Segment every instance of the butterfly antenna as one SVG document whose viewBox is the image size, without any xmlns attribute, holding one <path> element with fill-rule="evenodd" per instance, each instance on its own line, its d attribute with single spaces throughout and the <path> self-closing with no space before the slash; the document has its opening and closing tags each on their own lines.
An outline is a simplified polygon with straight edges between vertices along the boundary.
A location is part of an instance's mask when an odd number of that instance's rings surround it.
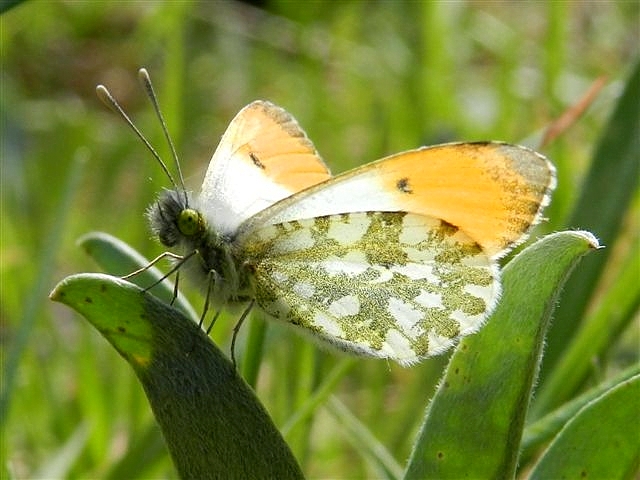
<svg viewBox="0 0 640 480">
<path fill-rule="evenodd" d="M 186 204 L 188 204 L 188 198 L 183 176 L 178 156 L 173 142 L 168 131 L 165 119 L 161 112 L 157 98 L 149 74 L 145 68 L 140 68 L 138 72 L 138 76 L 154 108 L 163 130 L 165 138 L 171 150 L 172 156 L 174 160 L 182 189 L 185 199 Z"/>
<path fill-rule="evenodd" d="M 123 119 L 130 127 L 159 163 L 170 181 L 174 189 L 178 190 L 178 187 L 174 179 L 170 173 L 166 165 L 157 152 L 136 126 L 104 85 L 98 85 L 96 88 L 97 95 L 104 104 L 116 113 L 120 115 Z"/>
</svg>

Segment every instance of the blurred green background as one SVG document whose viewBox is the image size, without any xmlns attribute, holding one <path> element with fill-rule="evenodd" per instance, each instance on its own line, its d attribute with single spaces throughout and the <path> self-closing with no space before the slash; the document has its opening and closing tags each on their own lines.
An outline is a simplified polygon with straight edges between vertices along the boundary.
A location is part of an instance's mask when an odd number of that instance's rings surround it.
<svg viewBox="0 0 640 480">
<path fill-rule="evenodd" d="M 151 238 L 142 213 L 167 181 L 158 166 L 124 124 L 96 99 L 95 84 L 106 84 L 165 159 L 170 157 L 152 110 L 137 82 L 136 70 L 144 65 L 152 76 L 190 188 L 197 191 L 217 141 L 236 111 L 256 98 L 268 99 L 292 112 L 335 173 L 392 153 L 444 141 L 497 139 L 537 147 L 544 128 L 580 98 L 598 77 L 607 76 L 607 84 L 582 118 L 544 151 L 558 167 L 559 185 L 545 223 L 534 234 L 589 225 L 568 224 L 595 146 L 638 55 L 640 20 L 638 2 L 266 2 L 260 7 L 234 2 L 22 2 L 0 16 L 1 196 L 0 232 L 2 393 L 1 403 L 2 441 L 0 456 L 2 478 L 172 478 L 176 477 L 141 388 L 127 365 L 84 319 L 46 297 L 56 283 L 69 274 L 97 269 L 74 243 L 82 235 L 95 229 L 116 235 L 152 259 L 163 250 Z M 331 390 L 401 464 L 406 460 L 426 405 L 447 359 L 441 356 L 408 370 L 383 361 L 359 360 L 340 374 Z M 279 426 L 284 426 L 318 384 L 343 361 L 278 326 L 269 327 L 256 391 Z M 286 436 L 309 478 L 375 477 L 351 430 L 334 407 L 319 408 Z M 615 279 L 638 240 L 638 197 L 637 192 L 610 249 L 604 280 L 594 299 Z M 638 323 L 636 319 L 613 340 L 606 356 L 594 362 L 593 379 L 638 360 Z M 227 350 L 235 317 L 218 323 L 212 335 Z M 185 288 L 197 311 L 204 299 Z M 249 326 L 244 326 L 237 349 L 242 351 Z"/>
</svg>

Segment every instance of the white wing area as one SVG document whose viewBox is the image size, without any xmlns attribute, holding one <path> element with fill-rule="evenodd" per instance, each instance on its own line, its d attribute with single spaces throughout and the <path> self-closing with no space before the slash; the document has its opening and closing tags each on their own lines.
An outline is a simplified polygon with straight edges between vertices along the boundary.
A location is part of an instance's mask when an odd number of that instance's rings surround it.
<svg viewBox="0 0 640 480">
<path fill-rule="evenodd" d="M 240 235 L 250 235 L 251 231 L 262 226 L 279 224 L 285 222 L 345 213 L 375 211 L 404 211 L 406 206 L 396 200 L 393 194 L 389 195 L 385 190 L 382 180 L 373 171 L 364 171 L 360 168 L 351 172 L 362 171 L 361 175 L 356 176 L 347 174 L 336 177 L 318 186 L 319 188 L 311 188 L 273 206 L 259 213 L 248 221 L 241 227 Z"/>
<path fill-rule="evenodd" d="M 231 122 L 212 157 L 195 207 L 205 215 L 210 226 L 220 233 L 232 235 L 243 221 L 280 200 L 296 192 L 330 178 L 330 173 L 311 142 L 293 117 L 281 108 L 265 101 L 255 101 L 241 110 Z"/>
<path fill-rule="evenodd" d="M 233 233 L 241 222 L 282 199 L 288 197 L 294 192 L 272 181 L 259 170 L 236 158 L 239 154 L 233 150 L 233 145 L 223 140 L 213 156 L 195 207 L 204 213 L 208 221 L 219 233 Z"/>
</svg>

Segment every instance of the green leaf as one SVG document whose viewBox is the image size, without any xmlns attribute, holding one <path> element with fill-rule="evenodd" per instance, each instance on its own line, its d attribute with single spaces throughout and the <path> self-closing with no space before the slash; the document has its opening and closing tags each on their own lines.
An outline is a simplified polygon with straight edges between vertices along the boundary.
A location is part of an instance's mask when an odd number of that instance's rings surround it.
<svg viewBox="0 0 640 480">
<path fill-rule="evenodd" d="M 143 386 L 181 478 L 302 478 L 302 474 L 287 445 L 253 392 L 240 377 L 233 366 L 197 325 L 176 310 L 129 282 L 102 274 L 81 274 L 66 278 L 51 292 L 51 298 L 69 306 L 83 315 L 131 365 Z"/>
<path fill-rule="evenodd" d="M 588 317 L 575 334 L 573 339 L 538 392 L 531 409 L 531 417 L 537 418 L 544 412 L 563 402 L 568 401 L 583 384 L 593 368 L 594 359 L 602 358 L 615 342 L 616 337 L 635 319 L 640 302 L 640 284 L 637 280 L 640 269 L 640 248 L 632 248 L 615 282 L 604 292 L 602 300 L 593 314 Z"/>
<path fill-rule="evenodd" d="M 610 389 L 635 376 L 640 375 L 640 364 L 635 364 L 610 379 L 606 380 L 594 388 L 591 389 L 526 427 L 522 438 L 521 447 L 520 464 L 527 462 L 534 452 L 553 439 L 564 426 L 580 409 L 600 396 Z"/>
<path fill-rule="evenodd" d="M 533 480 L 555 478 L 576 478 L 613 479 L 636 478 L 640 454 L 638 422 L 640 418 L 640 374 L 611 389 L 601 396 L 584 407 L 562 430 L 543 455 L 529 477 Z"/>
<path fill-rule="evenodd" d="M 112 275 L 121 276 L 128 275 L 135 271 L 142 270 L 129 280 L 133 283 L 144 288 L 153 285 L 153 294 L 168 303 L 172 301 L 174 294 L 174 284 L 167 279 L 163 279 L 165 275 L 155 267 L 149 267 L 150 261 L 122 240 L 103 232 L 91 232 L 78 239 L 77 243 L 89 256 L 93 258 L 104 271 Z M 174 305 L 198 323 L 199 318 L 191 305 L 181 292 L 178 292 Z"/>
<path fill-rule="evenodd" d="M 10 9 L 24 2 L 26 0 L 1 0 L 0 3 L 0 14 L 4 13 Z"/>
<path fill-rule="evenodd" d="M 592 232 L 599 238 L 602 245 L 612 247 L 617 238 L 632 199 L 637 192 L 640 175 L 640 108 L 640 61 L 634 67 L 601 139 L 594 152 L 591 167 L 580 191 L 580 196 L 566 224 L 572 228 L 584 229 Z M 580 274 L 569 281 L 563 301 L 559 308 L 549 335 L 541 377 L 541 383 L 555 369 L 555 365 L 565 349 L 568 340 L 572 338 L 578 327 L 613 248 L 609 248 L 599 255 L 586 259 Z M 539 417 L 559 403 L 546 405 L 544 410 L 536 408 L 536 413 Z"/>
<path fill-rule="evenodd" d="M 598 246 L 596 239 L 587 232 L 562 232 L 545 237 L 520 253 L 505 268 L 503 274 L 503 296 L 496 310 L 487 323 L 478 334 L 463 339 L 453 355 L 438 389 L 429 407 L 406 472 L 405 478 L 512 478 L 515 473 L 521 436 L 528 406 L 539 365 L 545 333 L 560 290 L 571 270 L 582 256 Z"/>
</svg>

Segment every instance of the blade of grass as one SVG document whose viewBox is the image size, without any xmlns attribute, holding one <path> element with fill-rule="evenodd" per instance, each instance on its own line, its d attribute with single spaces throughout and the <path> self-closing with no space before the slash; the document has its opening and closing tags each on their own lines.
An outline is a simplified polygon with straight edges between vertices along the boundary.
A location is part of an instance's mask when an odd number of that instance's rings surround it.
<svg viewBox="0 0 640 480">
<path fill-rule="evenodd" d="M 19 363 L 26 347 L 39 310 L 42 306 L 40 299 L 44 297 L 50 286 L 49 282 L 54 268 L 55 256 L 57 252 L 65 231 L 65 226 L 69 218 L 72 203 L 79 187 L 87 157 L 86 149 L 80 149 L 75 156 L 55 214 L 56 222 L 51 227 L 45 243 L 46 247 L 42 252 L 39 260 L 38 275 L 36 282 L 24 302 L 25 307 L 18 324 L 18 331 L 7 352 L 3 354 L 3 361 L 2 388 L 0 394 L 0 426 L 4 427 L 7 420 Z"/>
<path fill-rule="evenodd" d="M 326 407 L 340 425 L 353 446 L 368 462 L 373 468 L 376 473 L 376 478 L 399 479 L 402 477 L 402 468 L 385 447 L 373 435 L 351 412 L 346 406 L 335 397 L 330 397 Z"/>
<path fill-rule="evenodd" d="M 168 2 L 162 6 L 166 11 L 158 14 L 162 22 L 160 31 L 167 49 L 163 58 L 165 65 L 163 70 L 164 74 L 162 102 L 164 114 L 171 122 L 171 129 L 172 139 L 178 149 L 183 143 L 184 131 L 189 127 L 189 123 L 185 118 L 185 108 L 186 96 L 184 92 L 188 92 L 186 77 L 187 66 L 186 61 L 186 53 L 187 49 L 185 43 L 187 31 L 186 21 L 194 4 L 187 2 Z M 150 30 L 158 31 L 158 25 L 150 25 Z"/>
<path fill-rule="evenodd" d="M 304 404 L 300 406 L 281 428 L 282 435 L 287 439 L 291 431 L 295 429 L 297 425 L 311 417 L 318 407 L 324 403 L 335 390 L 336 386 L 357 363 L 357 359 L 353 358 L 346 358 L 338 363 L 324 379 L 322 383 L 316 389 L 311 396 L 308 397 Z"/>
<path fill-rule="evenodd" d="M 291 411 L 297 411 L 313 393 L 319 378 L 321 377 L 321 361 L 318 360 L 321 355 L 316 345 L 308 342 L 297 344 L 295 359 L 297 363 L 296 375 L 291 380 L 292 389 L 291 394 Z M 296 457 L 305 465 L 308 458 L 311 452 L 310 447 L 311 428 L 313 424 L 311 419 L 298 424 L 298 428 L 287 438 L 289 444 Z"/>
<path fill-rule="evenodd" d="M 70 470 L 81 456 L 83 451 L 86 446 L 90 431 L 90 428 L 85 424 L 80 424 L 64 445 L 52 456 L 51 460 L 44 465 L 35 473 L 33 478 L 68 478 Z"/>
<path fill-rule="evenodd" d="M 242 373 L 245 380 L 251 387 L 255 389 L 262 358 L 267 328 L 267 323 L 262 319 L 257 318 L 253 313 L 249 326 L 244 354 L 241 365 Z"/>
</svg>

